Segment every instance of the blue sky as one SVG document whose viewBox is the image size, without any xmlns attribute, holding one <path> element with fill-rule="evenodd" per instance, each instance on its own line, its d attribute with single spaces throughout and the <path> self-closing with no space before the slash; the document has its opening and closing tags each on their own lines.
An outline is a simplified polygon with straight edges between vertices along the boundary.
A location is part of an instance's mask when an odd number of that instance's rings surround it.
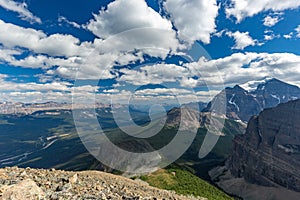
<svg viewBox="0 0 300 200">
<path fill-rule="evenodd" d="M 176 0 L 125 0 L 105 1 L 91 0 L 87 1 L 79 0 L 68 1 L 64 0 L 43 1 L 37 0 L 18 1 L 0 0 L 0 98 L 4 101 L 15 101 L 34 102 L 57 101 L 70 102 L 74 98 L 85 101 L 96 96 L 98 102 L 108 102 L 115 99 L 125 104 L 133 96 L 141 102 L 174 102 L 207 101 L 226 86 L 231 86 L 249 81 L 272 77 L 300 86 L 300 2 L 296 0 L 279 1 L 273 0 L 231 0 L 225 1 L 209 0 L 196 0 L 192 1 Z"/>
</svg>

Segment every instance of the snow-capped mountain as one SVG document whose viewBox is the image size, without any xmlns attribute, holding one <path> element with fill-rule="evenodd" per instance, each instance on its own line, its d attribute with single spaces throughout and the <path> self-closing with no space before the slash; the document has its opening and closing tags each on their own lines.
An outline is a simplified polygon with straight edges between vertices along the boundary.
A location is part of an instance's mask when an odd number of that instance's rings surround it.
<svg viewBox="0 0 300 200">
<path fill-rule="evenodd" d="M 258 85 L 256 90 L 250 93 L 257 96 L 256 97 L 264 109 L 265 108 L 269 108 L 274 107 L 281 103 L 285 103 L 291 100 L 295 100 L 299 98 L 300 98 L 300 91 L 299 87 L 292 85 L 286 83 L 277 79 L 270 79 L 264 83 L 262 83 Z"/>
<path fill-rule="evenodd" d="M 260 80 L 256 80 L 250 81 L 240 85 L 240 87 L 241 87 L 249 92 L 252 92 L 256 90 L 259 84 L 260 85 L 265 84 L 269 81 L 275 78 L 269 77 L 265 77 L 264 79 Z"/>
<path fill-rule="evenodd" d="M 226 102 L 226 116 L 231 119 L 240 120 L 247 122 L 254 115 L 258 115 L 263 109 L 268 108 L 274 107 L 281 103 L 285 103 L 292 100 L 299 99 L 300 97 L 300 88 L 296 86 L 289 84 L 274 78 L 267 78 L 261 81 L 254 81 L 243 84 L 240 86 L 236 85 L 235 87 L 231 88 L 226 88 L 213 99 L 203 111 L 210 111 L 213 103 L 224 101 L 224 105 Z M 216 109 L 214 112 L 218 112 Z M 226 95 L 226 100 L 225 97 L 225 93 Z M 256 89 L 253 88 L 256 87 Z"/>
</svg>

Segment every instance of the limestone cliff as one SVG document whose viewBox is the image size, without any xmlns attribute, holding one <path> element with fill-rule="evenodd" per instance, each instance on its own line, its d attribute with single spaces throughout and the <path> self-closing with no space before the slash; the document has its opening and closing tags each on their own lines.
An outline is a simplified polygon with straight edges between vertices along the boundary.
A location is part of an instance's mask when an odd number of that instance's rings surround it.
<svg viewBox="0 0 300 200">
<path fill-rule="evenodd" d="M 229 168 L 232 174 L 238 177 L 243 177 L 248 181 L 252 183 L 256 183 L 267 186 L 276 186 L 277 184 L 293 190 L 300 191 L 300 109 L 300 100 L 299 100 L 279 105 L 278 107 L 265 110 L 257 117 L 253 117 L 249 122 L 245 135 L 236 136 L 234 143 L 234 150 L 228 162 Z"/>
</svg>

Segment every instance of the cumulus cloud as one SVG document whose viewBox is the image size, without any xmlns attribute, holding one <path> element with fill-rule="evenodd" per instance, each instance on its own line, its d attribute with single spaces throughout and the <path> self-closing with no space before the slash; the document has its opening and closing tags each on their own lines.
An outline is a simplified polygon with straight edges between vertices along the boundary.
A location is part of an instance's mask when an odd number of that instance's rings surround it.
<svg viewBox="0 0 300 200">
<path fill-rule="evenodd" d="M 98 37 L 99 37 L 98 44 L 102 50 L 104 49 L 110 52 L 118 50 L 119 51 L 125 51 L 137 49 L 143 49 L 144 53 L 160 57 L 164 57 L 170 52 L 168 51 L 176 52 L 178 48 L 182 48 L 176 37 L 176 33 L 172 28 L 172 23 L 148 6 L 144 0 L 117 0 L 107 5 L 107 9 L 101 9 L 98 15 L 94 15 L 94 19 L 91 19 L 85 27 Z M 156 50 L 151 50 L 152 47 Z"/>
<path fill-rule="evenodd" d="M 34 23 L 32 22 L 38 23 L 42 23 L 40 18 L 33 15 L 27 8 L 28 7 L 26 3 L 24 2 L 22 3 L 11 0 L 0 0 L 0 6 L 6 9 L 7 10 L 14 11 L 12 12 L 17 12 L 23 20 L 30 21 L 28 22 Z"/>
<path fill-rule="evenodd" d="M 272 35 L 264 35 L 264 39 L 267 41 L 272 40 L 276 37 L 274 34 L 270 34 Z"/>
<path fill-rule="evenodd" d="M 280 15 L 277 15 L 273 16 L 269 15 L 265 17 L 263 21 L 264 21 L 264 26 L 271 27 L 275 25 L 280 21 L 283 19 Z"/>
<path fill-rule="evenodd" d="M 216 25 L 215 24 L 215 20 L 218 14 L 218 8 L 216 0 L 194 0 L 190 1 L 182 0 L 166 0 L 163 5 L 165 10 L 170 16 L 170 18 L 173 22 L 175 26 L 178 30 L 178 35 L 180 39 L 189 43 L 193 43 L 196 40 L 200 40 L 205 43 L 209 43 L 211 34 L 215 32 Z"/>
<path fill-rule="evenodd" d="M 22 52 L 20 50 L 5 48 L 2 46 L 0 46 L 0 63 L 4 62 L 5 63 L 9 63 L 13 61 L 14 60 L 15 60 L 13 56 L 16 55 L 20 55 Z"/>
<path fill-rule="evenodd" d="M 56 82 L 41 84 L 33 82 L 27 83 L 17 83 L 9 81 L 6 81 L 2 80 L 0 86 L 0 91 L 35 91 L 33 90 L 40 91 L 48 91 L 52 90 L 63 91 L 70 91 L 70 88 L 71 84 L 67 82 Z"/>
<path fill-rule="evenodd" d="M 57 65 L 56 74 L 67 78 L 74 79 L 77 73 L 77 78 L 98 78 L 102 74 L 101 78 L 111 78 L 115 77 L 108 71 L 115 65 L 125 65 L 133 62 L 142 61 L 144 54 L 157 57 L 165 58 L 172 50 L 176 51 L 178 43 L 173 32 L 170 38 L 170 32 L 164 31 L 160 29 L 150 29 L 146 28 L 140 32 L 130 32 L 106 39 L 96 39 L 92 42 L 85 42 L 81 43 L 78 39 L 71 35 L 67 35 L 57 34 L 47 35 L 42 31 L 29 28 L 25 28 L 0 20 L 0 42 L 3 46 L 0 48 L 3 53 L 0 57 L 1 60 L 14 66 L 18 66 L 32 68 L 41 68 L 46 69 Z M 16 52 L 7 50 L 19 48 L 24 49 L 28 49 L 31 53 L 27 57 L 20 59 L 15 59 Z M 171 37 L 176 39 L 171 42 Z M 20 49 L 19 54 L 24 53 Z M 6 49 L 5 53 L 3 49 Z"/>
<path fill-rule="evenodd" d="M 294 30 L 289 33 L 285 34 L 283 34 L 283 38 L 288 39 L 295 39 L 300 38 L 300 25 L 298 25 Z"/>
<path fill-rule="evenodd" d="M 275 39 L 276 38 L 280 38 L 280 34 L 276 35 L 274 33 L 272 30 L 265 30 L 264 33 L 264 39 L 265 41 L 269 41 Z"/>
<path fill-rule="evenodd" d="M 296 37 L 299 38 L 300 38 L 300 25 L 295 29 L 296 33 Z"/>
<path fill-rule="evenodd" d="M 201 59 L 197 62 L 188 64 L 185 65 L 193 75 L 197 76 L 201 76 L 201 79 L 208 84 L 217 86 L 219 84 L 232 85 L 239 84 L 250 81 L 255 80 L 259 80 L 263 78 L 268 76 L 277 78 L 290 83 L 300 86 L 299 75 L 300 77 L 300 71 L 299 67 L 300 63 L 300 56 L 290 53 L 275 53 L 271 54 L 267 53 L 253 53 L 249 52 L 247 53 L 236 53 L 226 57 L 218 59 L 212 60 Z M 218 74 L 223 78 L 224 82 L 216 77 L 216 74 Z"/>
<path fill-rule="evenodd" d="M 196 92 L 193 90 L 186 89 L 182 88 L 155 88 L 153 89 L 147 89 L 139 90 L 134 93 L 134 98 L 138 100 L 160 102 L 169 103 L 170 105 L 170 100 L 175 100 L 174 104 L 175 103 L 186 103 L 200 101 L 207 102 L 212 99 L 215 94 L 216 94 L 221 91 L 202 91 Z M 178 100 L 180 102 L 175 102 Z"/>
<path fill-rule="evenodd" d="M 180 87 L 193 88 L 199 86 L 212 85 L 215 93 L 222 88 L 222 84 L 229 85 L 240 84 L 244 82 L 269 76 L 275 77 L 294 84 L 300 85 L 299 78 L 300 73 L 299 69 L 300 61 L 299 56 L 287 53 L 283 54 L 253 53 L 237 53 L 220 59 L 210 60 L 202 58 L 197 62 L 179 65 L 171 64 L 161 64 L 147 65 L 136 69 L 120 68 L 112 68 L 117 65 L 124 66 L 130 63 L 143 62 L 145 54 L 163 59 L 170 54 L 176 54 L 178 49 L 184 48 L 176 37 L 190 44 L 197 39 L 209 44 L 210 35 L 215 32 L 215 19 L 218 13 L 218 7 L 215 0 L 210 1 L 198 0 L 193 1 L 173 0 L 166 0 L 163 5 L 173 23 L 161 16 L 146 4 L 145 0 L 116 0 L 103 9 L 84 27 L 94 33 L 98 38 L 90 42 L 83 42 L 71 35 L 55 34 L 49 35 L 42 31 L 29 28 L 25 28 L 0 20 L 0 62 L 15 66 L 31 68 L 42 68 L 45 72 L 44 76 L 40 76 L 41 83 L 17 83 L 6 81 L 6 75 L 0 75 L 0 95 L 9 94 L 9 89 L 13 90 L 12 97 L 22 96 L 29 98 L 35 96 L 38 100 L 46 94 L 50 99 L 61 98 L 65 99 L 70 98 L 72 85 L 59 79 L 51 82 L 51 77 L 62 77 L 68 79 L 109 79 L 114 78 L 121 84 L 125 82 L 137 86 L 152 84 L 160 84 L 169 83 Z M 193 99 L 187 90 L 178 88 L 164 89 L 145 89 L 138 92 L 140 100 L 146 100 L 157 98 L 168 100 L 174 98 L 174 94 L 186 99 Z M 242 50 L 249 46 L 260 45 L 258 41 L 250 36 L 248 32 L 231 32 L 226 29 L 214 35 L 220 38 L 224 33 L 235 40 L 234 49 Z M 130 92 L 120 88 L 104 90 L 104 93 L 96 94 L 97 98 L 109 99 L 113 95 L 124 101 Z M 90 95 L 99 88 L 87 85 L 76 88 L 78 98 L 82 95 Z M 266 26 L 273 26 L 281 19 L 273 15 L 268 15 L 264 21 Z M 203 99 L 211 97 L 210 92 L 200 91 L 195 94 Z M 266 32 L 264 40 L 270 40 L 278 37 L 271 32 Z M 60 21 L 78 28 L 79 24 L 74 24 L 61 16 Z M 237 18 L 238 22 L 249 15 L 243 11 Z M 300 37 L 300 26 L 295 29 L 298 37 Z M 226 8 L 227 15 L 231 16 L 233 12 L 228 14 L 228 9 L 233 9 L 235 6 Z M 257 12 L 265 10 L 281 10 L 270 8 L 264 8 Z M 173 24 L 178 32 L 172 29 Z M 21 54 L 26 55 L 19 58 Z M 218 66 L 218 70 L 213 66 Z"/>
<path fill-rule="evenodd" d="M 79 50 L 78 48 L 79 40 L 71 35 L 55 34 L 48 36 L 42 31 L 29 28 L 25 28 L 9 23 L 7 23 L 0 19 L 0 30 L 1 28 L 0 37 L 0 43 L 9 48 L 17 47 L 21 47 L 26 48 L 33 51 L 37 53 L 45 53 L 49 55 L 58 56 L 72 56 L 78 54 Z"/>
<path fill-rule="evenodd" d="M 137 70 L 122 69 L 119 71 L 123 74 L 116 80 L 120 81 L 124 81 L 131 84 L 136 85 L 158 84 L 160 84 L 168 82 L 176 82 L 176 81 L 180 82 L 183 78 L 184 77 L 188 78 L 189 77 L 189 73 L 187 69 L 181 66 L 180 66 L 173 64 L 156 64 L 154 65 L 150 65 L 144 66 Z"/>
<path fill-rule="evenodd" d="M 3 79 L 7 77 L 7 75 L 0 75 L 0 96 L 3 97 L 2 100 L 9 101 L 35 102 L 57 101 L 58 100 L 62 102 L 67 102 L 71 103 L 72 99 L 72 91 L 76 89 L 75 97 L 79 98 L 86 95 L 93 96 L 94 94 L 99 88 L 98 86 L 86 85 L 79 86 L 75 86 L 69 82 L 59 81 L 54 81 L 47 83 L 40 83 L 32 82 L 22 83 L 18 83 L 11 81 L 7 81 Z"/>
<path fill-rule="evenodd" d="M 9 47 L 21 46 L 28 47 L 32 47 L 42 38 L 46 37 L 46 34 L 41 31 L 39 31 L 29 28 L 25 28 L 9 23 L 7 23 L 2 20 L 0 20 L 0 26 L 1 30 L 0 35 L 0 40 L 3 45 Z"/>
<path fill-rule="evenodd" d="M 96 94 L 96 97 L 108 101 L 112 98 L 117 98 L 125 101 L 132 92 L 121 89 L 124 81 L 137 86 L 152 84 L 168 85 L 173 83 L 178 86 L 180 85 L 184 88 L 165 89 L 145 89 L 138 92 L 137 97 L 141 100 L 145 101 L 156 100 L 167 101 L 171 99 L 181 98 L 187 101 L 192 100 L 195 96 L 204 101 L 209 100 L 212 96 L 211 90 L 215 94 L 225 86 L 231 86 L 255 80 L 259 80 L 265 77 L 274 77 L 282 80 L 286 82 L 300 86 L 299 78 L 300 74 L 299 66 L 300 64 L 300 56 L 289 53 L 256 53 L 249 52 L 245 53 L 236 53 L 226 57 L 212 60 L 202 58 L 197 62 L 183 64 L 183 66 L 179 66 L 171 64 L 157 64 L 153 66 L 145 66 L 135 70 L 121 69 L 122 74 L 116 81 L 119 83 L 114 90 L 105 90 L 105 92 L 100 94 Z M 6 76 L 0 76 L 0 91 L 5 92 L 13 91 L 21 93 L 38 92 L 49 93 L 49 97 L 53 97 L 56 90 L 59 99 L 62 94 L 67 93 L 61 98 L 66 98 L 70 92 L 71 84 L 67 82 L 57 81 L 43 84 L 33 83 L 18 83 L 8 82 L 4 80 Z M 86 86 L 81 88 L 76 88 L 78 99 L 82 95 L 90 95 L 99 88 L 91 86 Z M 195 94 L 189 93 L 190 90 L 185 88 L 192 88 L 198 86 L 208 86 L 210 87 L 210 92 L 200 91 Z M 194 79 L 196 84 L 192 84 L 183 86 L 186 78 L 191 78 L 194 77 L 199 77 L 199 80 Z M 42 96 L 40 93 L 36 96 Z"/>
<path fill-rule="evenodd" d="M 293 36 L 293 32 L 288 33 L 290 34 L 285 34 L 282 36 L 286 39 L 291 39 Z"/>
<path fill-rule="evenodd" d="M 4 79 L 5 78 L 9 77 L 5 74 L 0 74 L 0 81 L 2 82 Z"/>
<path fill-rule="evenodd" d="M 182 66 L 179 66 L 171 64 L 159 64 L 152 66 L 145 66 L 137 70 L 121 69 L 122 75 L 117 79 L 117 83 L 126 82 L 137 86 L 151 84 L 159 84 L 164 85 L 167 83 L 176 83 L 182 87 L 191 88 L 202 86 L 207 86 L 214 90 L 221 89 L 224 85 L 229 86 L 242 83 L 253 80 L 259 80 L 267 76 L 281 79 L 284 81 L 300 86 L 299 78 L 300 74 L 299 66 L 300 64 L 300 56 L 290 53 L 275 53 L 271 54 L 267 53 L 258 53 L 249 52 L 245 53 L 236 53 L 226 57 L 212 60 L 208 60 L 202 57 L 198 62 L 187 63 Z M 194 80 L 190 83 L 186 80 L 192 79 Z M 200 77 L 195 80 L 194 77 Z"/>
<path fill-rule="evenodd" d="M 234 38 L 235 44 L 232 48 L 235 49 L 243 50 L 245 48 L 249 46 L 254 46 L 259 43 L 258 42 L 258 41 L 252 38 L 249 34 L 249 32 L 241 32 L 237 31 L 233 33 L 233 32 L 228 31 L 227 33 L 226 31 L 226 35 L 232 38 Z"/>
<path fill-rule="evenodd" d="M 96 50 L 102 53 L 128 52 L 137 50 L 143 52 L 143 53 L 151 56 L 165 58 L 169 54 L 176 54 L 177 50 L 180 46 L 176 37 L 176 33 L 173 31 L 164 30 L 160 29 L 146 28 L 141 29 L 135 29 L 131 30 L 115 35 L 104 40 L 100 39 L 96 39 L 94 43 Z"/>
<path fill-rule="evenodd" d="M 298 0 L 287 0 L 283 1 L 273 0 L 262 0 L 264 1 L 258 0 L 231 0 L 231 4 L 227 6 L 225 10 L 227 17 L 234 16 L 238 24 L 240 22 L 247 17 L 251 17 L 261 12 L 272 10 L 270 11 L 282 11 L 288 9 L 295 9 L 299 7 L 300 5 L 300 1 Z"/>
<path fill-rule="evenodd" d="M 94 15 L 94 19 L 90 20 L 90 21 L 87 25 L 87 29 L 91 31 L 100 38 L 107 38 L 113 35 L 126 31 L 133 29 L 142 28 L 154 28 L 168 30 L 172 30 L 172 24 L 166 19 L 160 16 L 157 12 L 150 8 L 144 0 L 115 0 L 107 6 L 106 10 L 102 9 L 98 15 Z"/>
</svg>

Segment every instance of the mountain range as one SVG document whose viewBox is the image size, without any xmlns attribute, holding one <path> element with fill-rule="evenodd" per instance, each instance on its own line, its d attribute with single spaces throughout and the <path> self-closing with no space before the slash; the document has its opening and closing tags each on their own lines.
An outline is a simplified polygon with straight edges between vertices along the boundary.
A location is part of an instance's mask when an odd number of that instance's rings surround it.
<svg viewBox="0 0 300 200">
<path fill-rule="evenodd" d="M 218 110 L 213 110 L 212 105 L 216 102 L 224 102 L 226 109 L 226 115 L 229 119 L 240 120 L 243 122 L 247 123 L 252 116 L 257 115 L 264 109 L 274 107 L 281 103 L 285 103 L 291 100 L 300 99 L 300 88 L 296 86 L 289 84 L 274 78 L 268 78 L 258 82 L 254 82 L 257 84 L 256 89 L 252 88 L 255 87 L 253 82 L 242 84 L 244 85 L 237 85 L 233 87 L 228 87 L 223 90 L 217 95 L 213 99 L 203 111 L 212 111 L 218 113 Z"/>
<path fill-rule="evenodd" d="M 216 171 L 229 173 L 231 182 L 237 189 L 239 183 L 236 179 L 251 183 L 254 191 L 256 187 L 280 187 L 284 193 L 287 188 L 299 192 L 299 155 L 300 149 L 299 133 L 300 99 L 300 88 L 276 79 L 269 78 L 261 81 L 250 82 L 239 86 L 225 88 L 208 103 L 194 102 L 173 108 L 169 105 L 163 105 L 167 111 L 166 121 L 160 120 L 159 115 L 152 119 L 147 111 L 150 106 L 130 106 L 129 110 L 133 121 L 137 124 L 146 127 L 151 119 L 155 121 L 155 125 L 165 122 L 161 131 L 155 136 L 145 139 L 137 139 L 133 137 L 128 137 L 118 126 L 114 120 L 115 114 L 123 116 L 125 105 L 114 105 L 118 108 L 113 111 L 110 104 L 96 104 L 96 115 L 102 128 L 111 141 L 125 150 L 132 151 L 138 150 L 142 152 L 152 151 L 160 148 L 167 144 L 175 137 L 179 127 L 187 134 L 191 133 L 190 129 L 196 129 L 195 138 L 190 147 L 176 162 L 180 167 L 208 181 L 212 181 L 207 173 L 216 166 L 225 164 L 227 165 Z M 71 110 L 75 107 L 70 104 L 50 102 L 39 104 L 12 103 L 7 102 L 0 104 L 0 136 L 1 146 L 0 167 L 17 165 L 21 167 L 54 168 L 69 170 L 79 170 L 94 169 L 115 172 L 100 163 L 88 153 L 77 134 Z M 209 129 L 216 122 L 224 122 L 224 126 L 215 132 L 219 137 L 213 149 L 205 158 L 199 159 L 199 150 L 203 144 Z M 243 193 L 230 190 L 228 181 L 220 183 L 221 177 L 213 172 L 213 180 L 229 194 Z M 79 110 L 83 118 L 87 120 L 92 114 L 90 105 L 76 105 L 75 109 Z M 226 110 L 226 115 L 218 114 L 218 110 L 213 110 L 215 102 L 222 102 Z M 113 162 L 120 162 L 120 158 L 114 158 Z M 261 197 L 254 195 L 253 200 Z M 91 126 L 88 120 L 86 126 Z M 250 199 L 247 195 L 245 199 Z"/>
</svg>

